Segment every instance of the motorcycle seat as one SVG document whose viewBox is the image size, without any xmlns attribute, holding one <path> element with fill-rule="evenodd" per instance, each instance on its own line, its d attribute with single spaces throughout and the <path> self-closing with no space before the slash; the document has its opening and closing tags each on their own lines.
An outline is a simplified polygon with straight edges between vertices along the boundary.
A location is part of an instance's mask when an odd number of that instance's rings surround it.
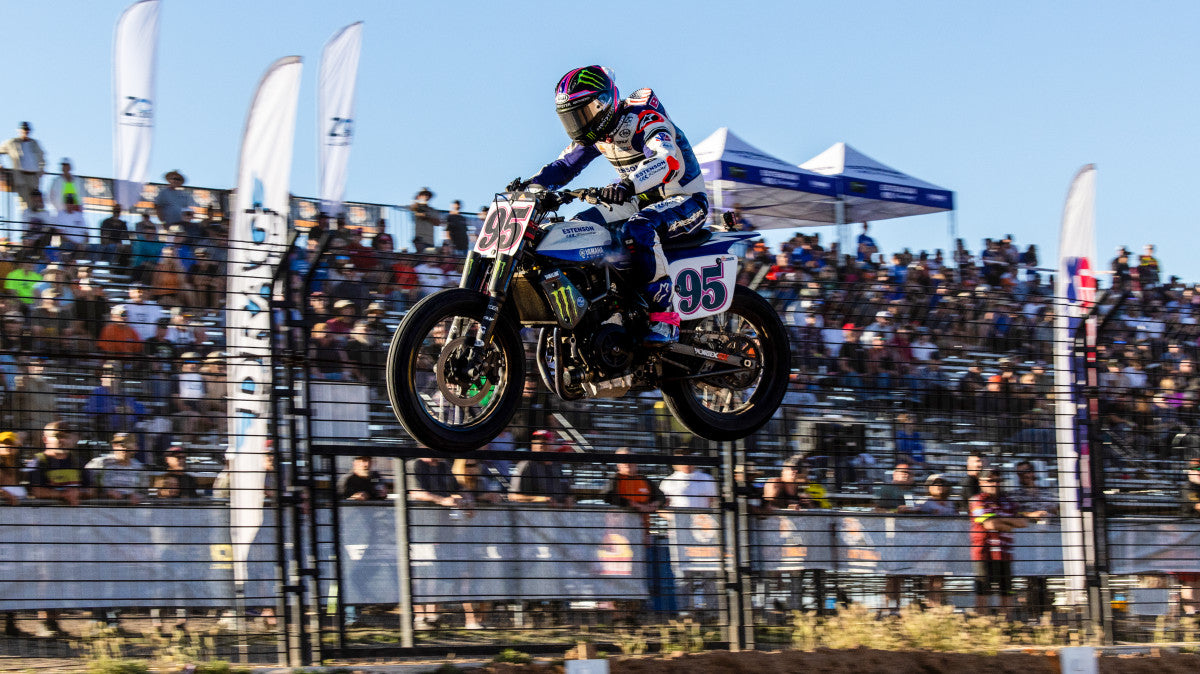
<svg viewBox="0 0 1200 674">
<path fill-rule="evenodd" d="M 690 234 L 677 238 L 673 238 L 662 243 L 663 250 L 667 251 L 698 246 L 706 242 L 713 236 L 713 232 L 706 227 L 701 227 Z"/>
</svg>

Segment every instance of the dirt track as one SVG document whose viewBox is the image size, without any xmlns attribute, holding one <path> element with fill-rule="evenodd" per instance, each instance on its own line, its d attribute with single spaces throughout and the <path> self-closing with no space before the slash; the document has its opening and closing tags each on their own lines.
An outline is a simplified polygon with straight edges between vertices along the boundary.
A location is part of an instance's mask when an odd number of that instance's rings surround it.
<svg viewBox="0 0 1200 674">
<path fill-rule="evenodd" d="M 668 659 L 635 659 L 610 661 L 611 674 L 740 674 L 746 672 L 757 674 L 857 674 L 861 673 L 900 674 L 959 674 L 963 672 L 1021 674 L 1059 674 L 1058 658 L 1040 654 L 1005 654 L 994 656 L 949 653 L 901 652 L 858 649 L 853 651 L 779 652 L 775 653 L 753 652 L 742 653 L 714 652 Z M 1100 671 L 1105 673 L 1190 674 L 1200 671 L 1200 655 L 1168 655 L 1158 657 L 1102 657 Z M 535 666 L 492 665 L 480 671 L 490 674 L 555 674 L 563 671 L 562 666 Z"/>
</svg>

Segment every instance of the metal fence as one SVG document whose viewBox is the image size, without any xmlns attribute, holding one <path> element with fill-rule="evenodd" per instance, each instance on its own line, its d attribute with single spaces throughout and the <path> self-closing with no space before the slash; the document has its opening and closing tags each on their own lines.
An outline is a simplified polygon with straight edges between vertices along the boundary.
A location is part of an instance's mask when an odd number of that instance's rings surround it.
<svg viewBox="0 0 1200 674">
<path fill-rule="evenodd" d="M 675 422 L 655 395 L 562 403 L 531 379 L 523 407 L 507 432 L 483 450 L 456 457 L 424 457 L 394 421 L 383 391 L 382 363 L 392 329 L 417 298 L 458 281 L 460 258 L 437 250 L 400 254 L 379 243 L 376 230 L 335 232 L 331 252 L 296 262 L 293 279 L 315 266 L 312 288 L 291 281 L 277 299 L 279 326 L 271 453 L 264 458 L 264 511 L 247 559 L 247 583 L 235 581 L 229 498 L 223 301 L 226 194 L 196 189 L 206 195 L 205 220 L 115 228 L 92 212 L 78 237 L 53 218 L 33 227 L 9 194 L 0 268 L 4 288 L 0 356 L 4 402 L 0 460 L 0 610 L 7 614 L 5 654 L 71 654 L 70 639 L 107 624 L 137 634 L 205 634 L 225 657 L 299 663 L 393 655 L 491 652 L 511 644 L 558 650 L 584 635 L 615 649 L 635 631 L 687 619 L 707 646 L 785 646 L 796 612 L 831 615 L 856 602 L 882 613 L 941 605 L 1134 642 L 1186 627 L 1200 606 L 1200 465 L 1195 364 L 1200 313 L 1194 288 L 1142 274 L 1116 277 L 1090 361 L 1084 344 L 1077 352 L 1084 414 L 1076 429 L 1088 448 L 1086 510 L 1075 522 L 1060 518 L 1059 464 L 1054 403 L 1068 392 L 1055 384 L 1050 324 L 1059 308 L 1034 260 L 1015 261 L 998 241 L 980 265 L 962 255 L 908 254 L 862 262 L 799 236 L 782 259 L 759 247 L 747 250 L 740 279 L 773 302 L 790 328 L 793 354 L 791 389 L 769 426 L 739 443 L 713 443 L 692 436 Z M 106 181 L 88 178 L 88 208 L 102 209 Z M 292 219 L 313 218 L 299 199 Z M 1097 532 L 1076 541 L 1063 531 Z"/>
</svg>

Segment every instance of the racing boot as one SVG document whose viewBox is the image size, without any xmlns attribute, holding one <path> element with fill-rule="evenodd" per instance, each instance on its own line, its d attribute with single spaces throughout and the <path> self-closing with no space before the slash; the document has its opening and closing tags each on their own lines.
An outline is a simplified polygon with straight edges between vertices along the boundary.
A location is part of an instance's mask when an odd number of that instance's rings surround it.
<svg viewBox="0 0 1200 674">
<path fill-rule="evenodd" d="M 674 311 L 671 282 L 669 278 L 664 278 L 652 282 L 645 287 L 642 294 L 647 303 L 649 324 L 647 333 L 643 338 L 643 346 L 650 348 L 660 348 L 678 341 L 680 318 L 678 313 Z"/>
</svg>

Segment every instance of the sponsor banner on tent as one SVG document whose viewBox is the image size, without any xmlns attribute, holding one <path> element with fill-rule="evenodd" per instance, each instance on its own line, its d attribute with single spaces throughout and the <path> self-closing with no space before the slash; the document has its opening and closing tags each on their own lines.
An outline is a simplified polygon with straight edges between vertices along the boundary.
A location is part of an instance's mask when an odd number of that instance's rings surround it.
<svg viewBox="0 0 1200 674">
<path fill-rule="evenodd" d="M 745 165 L 724 161 L 701 166 L 706 181 L 720 180 L 828 195 L 833 197 L 836 193 L 837 181 L 822 176 L 778 169 Z"/>
<path fill-rule="evenodd" d="M 159 28 L 159 0 L 142 0 L 127 8 L 119 19 L 115 30 L 113 52 L 114 131 L 114 174 L 116 181 L 116 195 L 122 206 L 128 209 L 138 200 L 148 173 L 153 138 L 156 98 L 155 82 L 156 68 L 156 52 Z"/>
<path fill-rule="evenodd" d="M 939 209 L 950 210 L 954 208 L 952 192 L 945 190 L 935 190 L 919 186 L 913 186 L 895 183 L 879 182 L 858 178 L 841 178 L 840 194 L 877 200 L 906 203 Z"/>
</svg>

